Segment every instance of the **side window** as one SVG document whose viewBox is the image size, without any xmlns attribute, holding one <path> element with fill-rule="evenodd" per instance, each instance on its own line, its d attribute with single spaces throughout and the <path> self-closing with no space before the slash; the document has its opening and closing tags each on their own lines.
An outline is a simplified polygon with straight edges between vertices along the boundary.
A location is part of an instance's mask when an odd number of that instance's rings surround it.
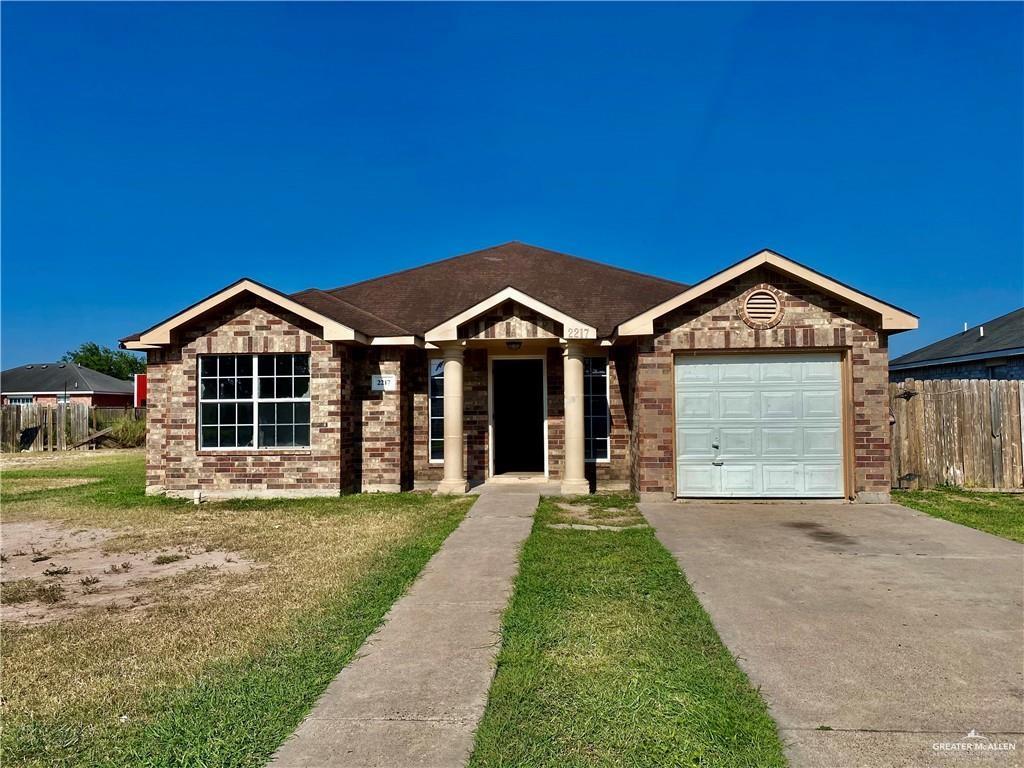
<svg viewBox="0 0 1024 768">
<path fill-rule="evenodd" d="M 608 398 L 608 384 L 607 359 L 603 357 L 587 357 L 584 362 L 584 421 L 585 425 L 584 458 L 588 461 L 599 461 L 608 460 L 610 455 L 609 443 L 610 427 L 610 418 Z"/>
<path fill-rule="evenodd" d="M 429 432 L 429 457 L 431 461 L 443 461 L 444 457 L 444 392 L 443 359 L 429 359 L 428 364 Z"/>
</svg>

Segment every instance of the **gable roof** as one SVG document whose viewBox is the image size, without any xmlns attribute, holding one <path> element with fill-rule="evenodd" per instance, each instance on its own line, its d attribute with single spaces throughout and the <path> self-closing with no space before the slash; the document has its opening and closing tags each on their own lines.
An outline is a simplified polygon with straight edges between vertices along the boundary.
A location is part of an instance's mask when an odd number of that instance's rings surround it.
<svg viewBox="0 0 1024 768">
<path fill-rule="evenodd" d="M 594 328 L 599 336 L 609 336 L 620 322 L 679 293 L 686 288 L 684 284 L 517 242 L 510 242 L 373 279 L 325 291 L 330 294 L 419 336 L 507 288 L 511 287 Z"/>
<path fill-rule="evenodd" d="M 982 359 L 1010 354 L 1017 355 L 1024 354 L 1024 306 L 1007 314 L 948 337 L 896 358 L 890 362 L 890 369 L 932 365 L 963 359 Z M 984 336 L 979 330 L 984 327 Z"/>
<path fill-rule="evenodd" d="M 115 378 L 103 373 L 71 363 L 58 362 L 48 363 L 28 364 L 0 372 L 0 390 L 4 393 L 64 393 L 80 393 L 129 394 L 133 393 L 133 383 Z"/>
<path fill-rule="evenodd" d="M 322 327 L 327 340 L 349 341 L 353 340 L 366 341 L 365 336 L 351 326 L 338 320 L 334 315 L 343 314 L 353 314 L 350 308 L 341 306 L 336 302 L 329 302 L 332 314 L 326 315 L 311 308 L 308 302 L 316 300 L 316 296 L 306 302 L 300 302 L 276 290 L 248 278 L 242 278 L 144 331 L 121 339 L 122 346 L 135 349 L 147 349 L 169 344 L 174 330 L 189 323 L 202 315 L 243 294 L 249 294 L 267 301 Z"/>
<path fill-rule="evenodd" d="M 917 328 L 918 318 L 913 314 L 861 292 L 771 250 L 764 249 L 702 281 L 658 305 L 622 323 L 618 328 L 618 335 L 623 336 L 647 335 L 653 333 L 654 320 L 700 297 L 757 267 L 769 266 L 781 272 L 853 304 L 861 306 L 880 315 L 882 329 L 896 331 Z"/>
</svg>

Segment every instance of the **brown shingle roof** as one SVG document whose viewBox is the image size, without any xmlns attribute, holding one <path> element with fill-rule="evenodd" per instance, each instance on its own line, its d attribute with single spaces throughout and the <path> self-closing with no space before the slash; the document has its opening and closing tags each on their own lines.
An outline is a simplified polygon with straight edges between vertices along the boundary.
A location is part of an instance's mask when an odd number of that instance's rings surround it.
<svg viewBox="0 0 1024 768">
<path fill-rule="evenodd" d="M 511 242 L 358 283 L 322 292 L 370 315 L 376 320 L 421 336 L 428 330 L 509 286 L 596 328 L 600 337 L 610 335 L 618 324 L 676 295 L 686 288 L 684 284 L 517 242 Z M 325 302 L 318 307 L 310 307 L 370 335 L 399 335 L 398 331 L 378 332 L 363 327 L 355 316 L 350 324 L 344 317 L 334 314 Z M 304 291 L 291 297 L 306 304 L 312 292 Z"/>
</svg>

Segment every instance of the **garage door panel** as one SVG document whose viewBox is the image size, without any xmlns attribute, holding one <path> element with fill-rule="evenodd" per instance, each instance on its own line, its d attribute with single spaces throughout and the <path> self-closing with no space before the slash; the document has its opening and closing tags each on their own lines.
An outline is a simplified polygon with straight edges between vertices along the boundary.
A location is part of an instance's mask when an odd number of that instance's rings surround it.
<svg viewBox="0 0 1024 768">
<path fill-rule="evenodd" d="M 839 355 L 835 353 L 751 354 L 678 358 L 675 365 L 676 405 L 677 486 L 679 495 L 709 497 L 757 497 L 842 496 L 844 486 L 842 407 Z"/>
<path fill-rule="evenodd" d="M 816 457 L 829 456 L 839 457 L 841 453 L 841 431 L 839 427 L 809 427 L 803 429 L 803 455 Z"/>
<path fill-rule="evenodd" d="M 800 465 L 792 462 L 792 464 L 762 464 L 762 489 L 767 494 L 790 496 L 800 495 L 802 488 Z"/>
<path fill-rule="evenodd" d="M 810 419 L 838 419 L 840 412 L 840 398 L 838 391 L 805 391 L 802 393 L 803 417 Z"/>
<path fill-rule="evenodd" d="M 710 419 L 718 417 L 717 400 L 716 394 L 710 390 L 706 392 L 687 392 L 679 397 L 680 405 L 678 409 L 679 417 L 683 419 Z"/>
<path fill-rule="evenodd" d="M 800 373 L 801 367 L 796 361 L 790 360 L 773 362 L 765 362 L 760 365 L 761 372 L 760 381 L 764 383 L 785 384 L 798 384 L 801 379 Z"/>
<path fill-rule="evenodd" d="M 720 391 L 718 394 L 719 418 L 723 420 L 734 419 L 742 419 L 747 420 L 757 418 L 758 414 L 756 393 L 752 391 Z"/>
<path fill-rule="evenodd" d="M 840 462 L 835 464 L 805 464 L 803 469 L 804 477 L 804 491 L 810 495 L 829 495 L 842 487 L 842 466 Z"/>
<path fill-rule="evenodd" d="M 758 454 L 757 428 L 752 426 L 723 428 L 719 430 L 719 448 L 718 453 L 723 457 L 754 457 Z M 716 451 L 712 449 L 712 455 Z"/>
<path fill-rule="evenodd" d="M 758 365 L 754 363 L 747 363 L 737 362 L 730 365 L 719 367 L 718 377 L 718 383 L 725 384 L 754 384 L 758 382 Z"/>
<path fill-rule="evenodd" d="M 797 458 L 802 452 L 801 430 L 794 426 L 780 426 L 778 427 L 765 427 L 760 430 L 761 436 L 761 455 L 771 457 L 782 457 Z"/>
<path fill-rule="evenodd" d="M 714 429 L 707 427 L 692 427 L 682 426 L 677 433 L 679 437 L 677 443 L 677 448 L 680 458 L 704 457 L 713 458 L 716 452 L 712 445 L 714 441 Z"/>
<path fill-rule="evenodd" d="M 809 359 L 800 365 L 802 382 L 807 383 L 840 383 L 840 368 L 833 355 L 822 359 Z"/>
<path fill-rule="evenodd" d="M 761 417 L 765 420 L 773 419 L 793 421 L 799 417 L 800 409 L 800 393 L 795 390 L 783 390 L 779 391 L 764 391 L 760 392 L 761 410 Z"/>
<path fill-rule="evenodd" d="M 717 378 L 718 365 L 712 362 L 704 361 L 697 359 L 689 361 L 687 365 L 681 367 L 677 366 L 677 381 L 681 380 L 687 384 L 713 384 L 718 383 Z"/>
<path fill-rule="evenodd" d="M 718 482 L 719 468 L 708 463 L 700 465 L 683 464 L 678 467 L 679 480 L 691 495 L 718 495 L 721 490 Z"/>
<path fill-rule="evenodd" d="M 722 491 L 726 495 L 756 495 L 760 489 L 757 481 L 758 473 L 758 464 L 750 464 L 729 464 L 720 466 Z"/>
</svg>

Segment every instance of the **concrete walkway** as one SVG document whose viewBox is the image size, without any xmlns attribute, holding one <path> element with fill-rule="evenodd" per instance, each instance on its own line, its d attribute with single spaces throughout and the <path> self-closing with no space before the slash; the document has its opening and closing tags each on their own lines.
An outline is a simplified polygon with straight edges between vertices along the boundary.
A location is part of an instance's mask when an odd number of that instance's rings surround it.
<svg viewBox="0 0 1024 768">
<path fill-rule="evenodd" d="M 723 640 L 765 698 L 779 727 L 792 768 L 995 765 L 1007 768 L 1024 763 L 1024 610 L 1024 546 L 895 505 L 708 503 L 641 503 L 641 510 L 685 572 Z M 978 744 L 1012 743 L 1015 751 L 978 751 Z M 947 743 L 972 745 L 955 752 L 941 746 Z"/>
<path fill-rule="evenodd" d="M 433 557 L 408 593 L 394 604 L 381 627 L 366 642 L 355 658 L 332 682 L 306 719 L 278 751 L 270 764 L 276 768 L 316 767 L 459 768 L 467 763 L 473 744 L 474 734 L 486 704 L 498 650 L 501 613 L 510 596 L 521 544 L 529 534 L 539 498 L 536 490 L 510 486 L 485 487 L 464 521 Z"/>
</svg>

